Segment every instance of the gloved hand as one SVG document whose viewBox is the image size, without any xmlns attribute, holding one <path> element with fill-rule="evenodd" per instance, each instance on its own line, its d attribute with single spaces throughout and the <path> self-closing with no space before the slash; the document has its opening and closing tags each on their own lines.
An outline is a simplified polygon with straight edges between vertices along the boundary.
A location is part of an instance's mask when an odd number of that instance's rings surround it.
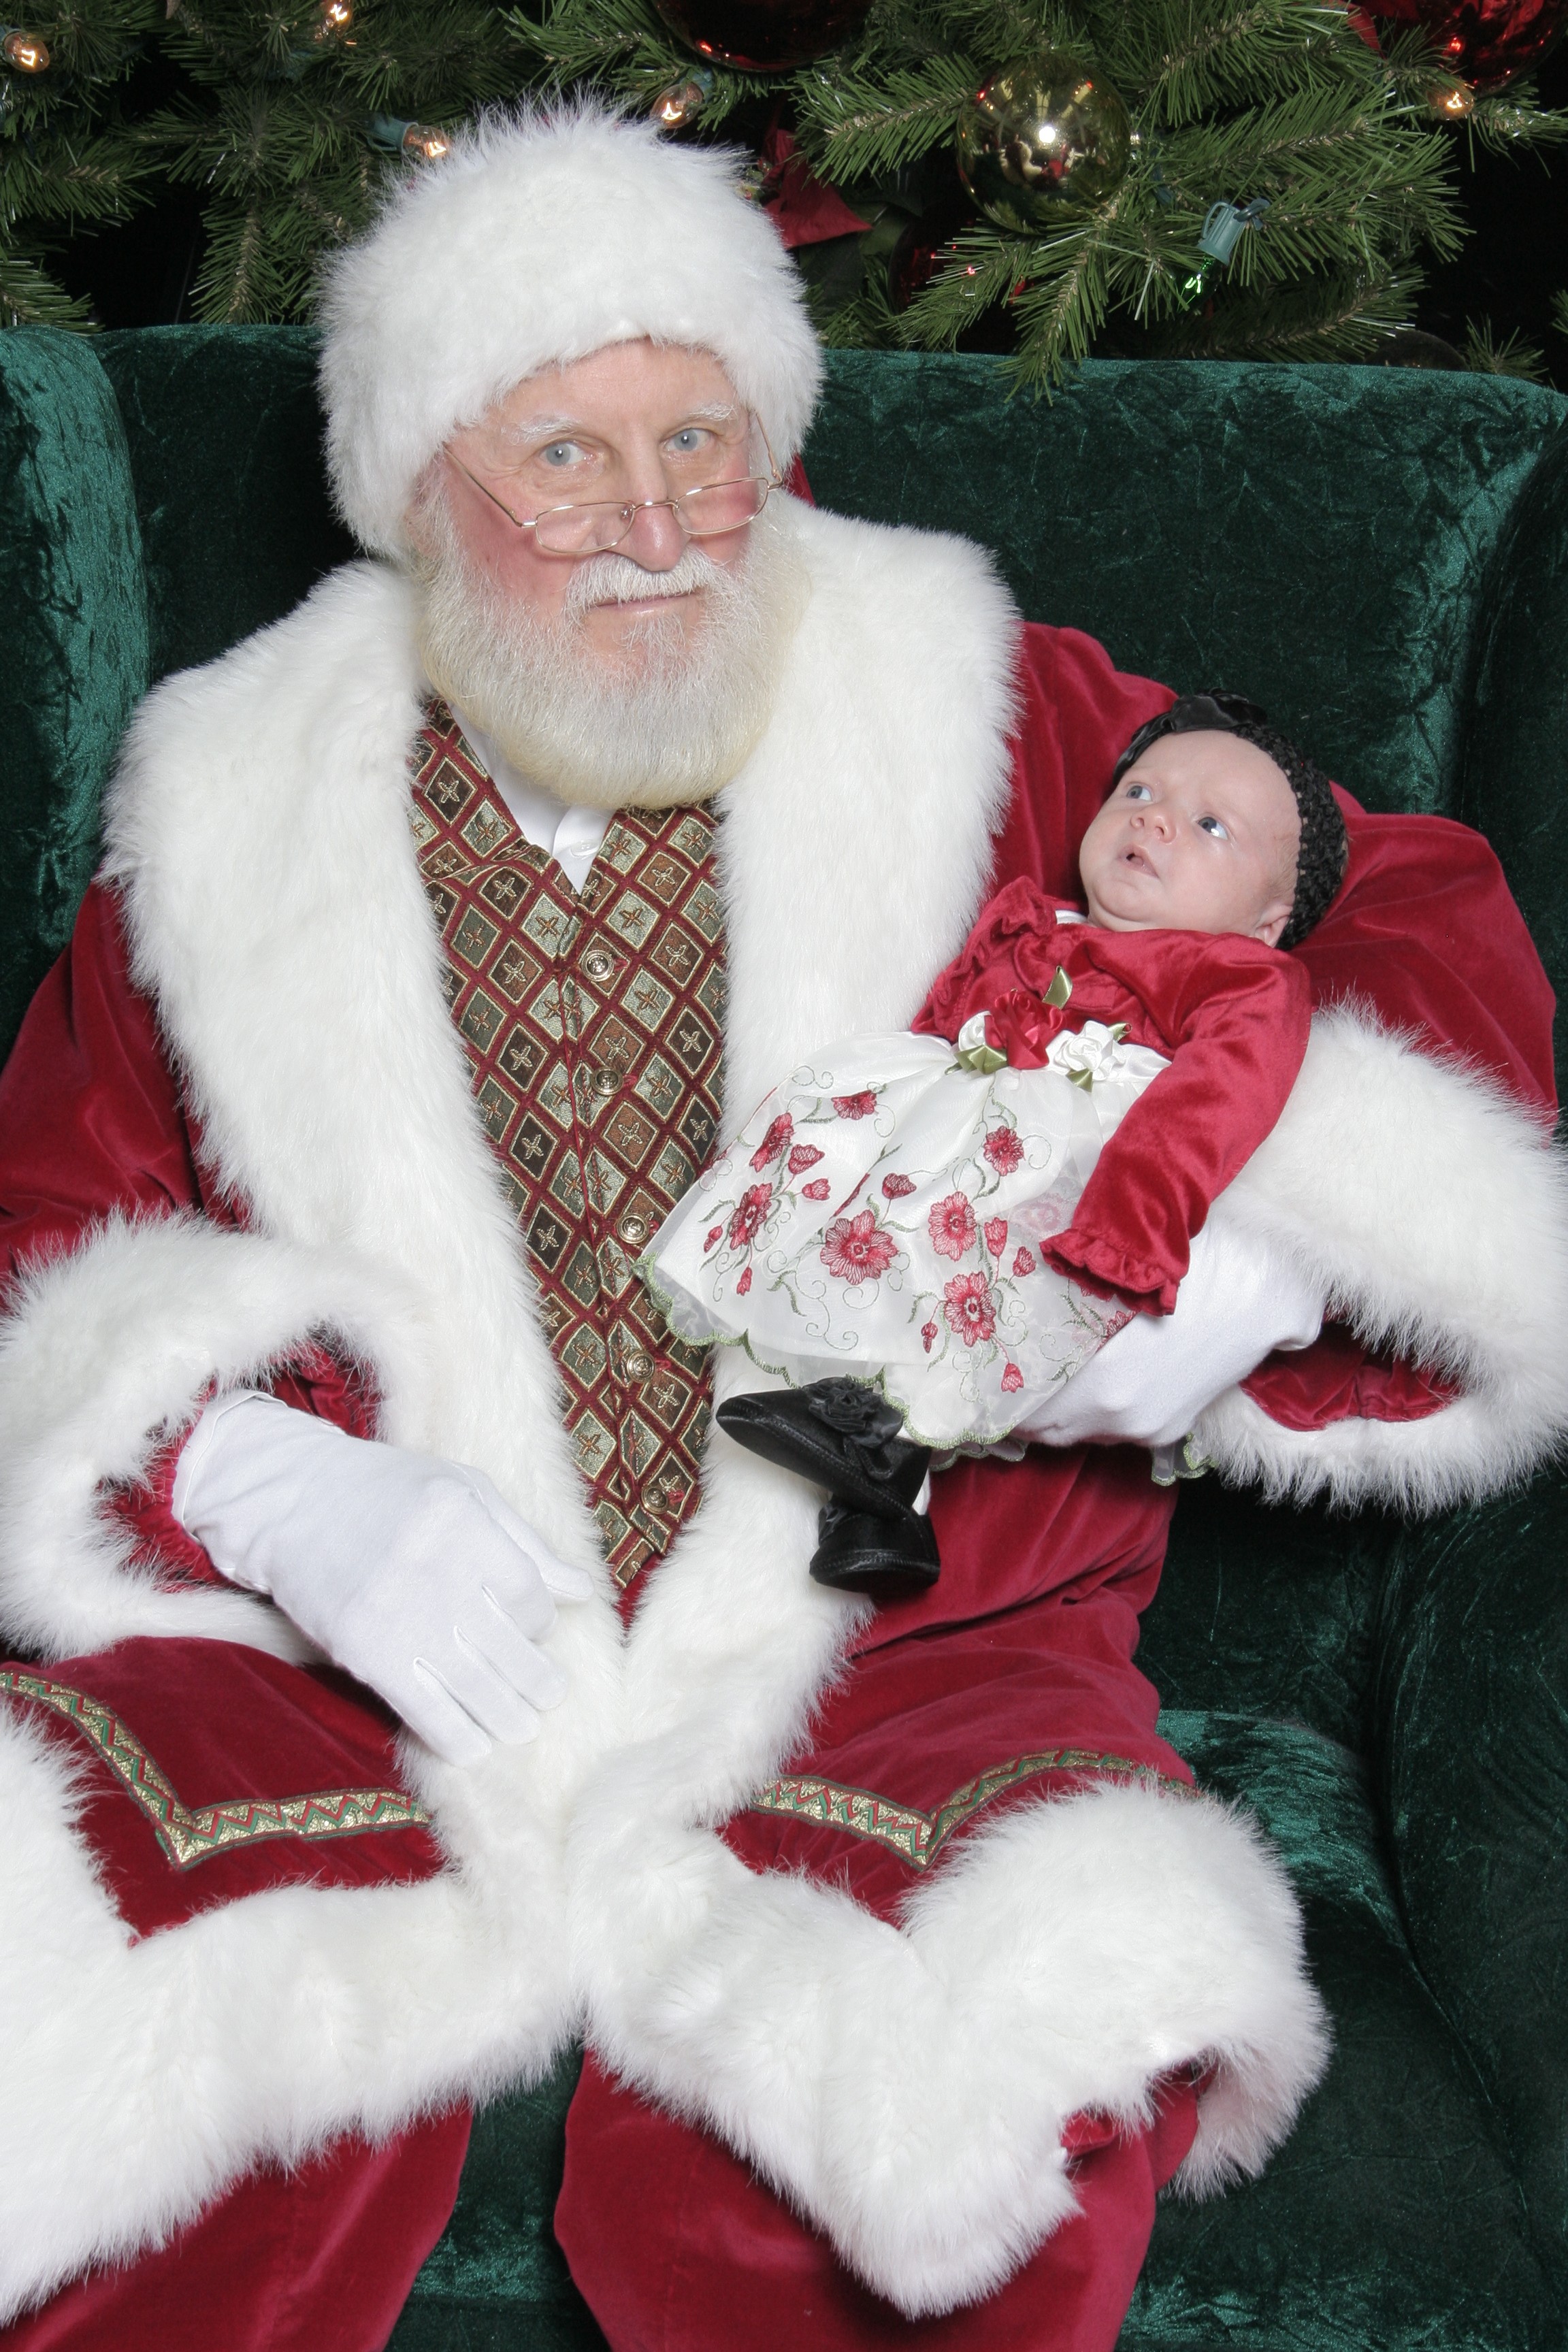
<svg viewBox="0 0 1568 2352">
<path fill-rule="evenodd" d="M 1175 1307 L 1168 1318 L 1139 1314 L 1014 1433 L 1040 1443 L 1067 1447 L 1090 1442 L 1132 1442 L 1153 1447 L 1175 1443 L 1189 1433 L 1204 1409 L 1279 1348 L 1297 1349 L 1310 1344 L 1320 1332 L 1326 1302 L 1285 1257 L 1254 1236 L 1212 1220 L 1194 1240 L 1188 1272 L 1178 1286 Z"/>
<path fill-rule="evenodd" d="M 553 1599 L 585 1599 L 594 1588 L 586 1572 L 558 1560 L 480 1471 L 380 1443 L 353 1439 L 327 1422 L 255 1391 L 235 1391 L 213 1400 L 183 1447 L 172 1496 L 174 1514 L 228 1580 L 268 1596 L 338 1664 L 372 1688 L 447 1762 L 472 1764 L 497 1740 L 516 1744 L 535 1737 L 539 1711 L 558 1705 L 567 1687 L 560 1668 L 535 1644 L 554 1621 Z"/>
</svg>

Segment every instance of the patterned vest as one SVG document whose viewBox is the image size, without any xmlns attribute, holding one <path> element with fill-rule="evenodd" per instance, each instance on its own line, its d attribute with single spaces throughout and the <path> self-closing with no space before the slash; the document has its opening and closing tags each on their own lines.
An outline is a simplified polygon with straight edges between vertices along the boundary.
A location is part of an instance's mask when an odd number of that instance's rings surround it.
<svg viewBox="0 0 1568 2352">
<path fill-rule="evenodd" d="M 677 1339 L 630 1266 L 708 1156 L 720 1116 L 725 950 L 710 814 L 702 808 L 621 813 L 612 822 L 580 896 L 552 856 L 525 840 L 447 708 L 435 701 L 416 743 L 411 817 L 421 869 L 447 953 L 447 1001 L 464 1042 L 478 1105 L 528 1248 L 564 1395 L 565 1417 L 615 1578 L 625 1590 L 695 1511 L 711 1388 L 707 1351 Z"/>
</svg>

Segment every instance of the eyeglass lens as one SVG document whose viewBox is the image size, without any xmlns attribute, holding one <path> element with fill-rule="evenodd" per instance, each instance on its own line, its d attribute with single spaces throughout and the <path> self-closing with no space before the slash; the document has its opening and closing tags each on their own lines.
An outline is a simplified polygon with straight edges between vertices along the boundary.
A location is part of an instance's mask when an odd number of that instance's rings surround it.
<svg viewBox="0 0 1568 2352">
<path fill-rule="evenodd" d="M 640 508 L 618 503 L 598 502 L 566 506 L 541 513 L 533 521 L 537 544 L 545 552 L 576 555 L 610 551 L 629 536 Z M 689 535 L 697 539 L 744 527 L 760 514 L 773 483 L 766 478 L 752 477 L 700 488 L 668 501 Z"/>
</svg>

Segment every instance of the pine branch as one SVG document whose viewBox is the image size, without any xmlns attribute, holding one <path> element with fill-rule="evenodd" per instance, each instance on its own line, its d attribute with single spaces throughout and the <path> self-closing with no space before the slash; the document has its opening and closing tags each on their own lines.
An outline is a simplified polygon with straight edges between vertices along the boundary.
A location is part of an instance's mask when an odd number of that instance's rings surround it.
<svg viewBox="0 0 1568 2352">
<path fill-rule="evenodd" d="M 1468 370 L 1542 384 L 1549 381 L 1544 354 L 1516 331 L 1499 340 L 1490 320 L 1484 317 L 1468 325 L 1462 353 Z"/>
<path fill-rule="evenodd" d="M 68 297 L 47 274 L 39 259 L 16 249 L 0 251 L 0 327 L 45 326 L 84 331 L 92 326 L 89 306 L 83 300 Z"/>
<path fill-rule="evenodd" d="M 1381 277 L 1345 275 L 1274 292 L 1265 303 L 1254 295 L 1216 303 L 1213 318 L 1193 316 L 1169 323 L 1148 338 L 1149 356 L 1303 362 L 1363 361 L 1373 358 L 1389 335 L 1410 322 L 1421 279 L 1412 271 Z"/>
<path fill-rule="evenodd" d="M 1137 7 L 1104 6 L 1094 16 L 1105 73 L 1120 89 L 1142 92 L 1142 115 L 1150 125 L 1178 128 L 1220 107 L 1256 104 L 1260 97 L 1345 83 L 1369 89 L 1375 86 L 1376 64 L 1347 23 L 1342 7 L 1302 5 L 1302 0 L 1241 0 L 1216 11 L 1205 8 L 1202 0 L 1145 0 Z"/>
<path fill-rule="evenodd" d="M 818 175 L 838 185 L 892 173 L 952 137 L 961 112 L 983 77 L 973 62 L 963 54 L 931 58 L 922 70 L 898 69 L 880 80 L 848 72 L 832 81 L 805 79 L 797 96 L 799 135 Z"/>
</svg>

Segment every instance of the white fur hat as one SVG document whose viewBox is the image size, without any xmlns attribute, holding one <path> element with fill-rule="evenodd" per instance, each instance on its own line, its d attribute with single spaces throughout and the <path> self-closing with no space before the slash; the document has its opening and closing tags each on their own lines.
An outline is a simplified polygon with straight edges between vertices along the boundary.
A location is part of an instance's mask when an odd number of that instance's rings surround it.
<svg viewBox="0 0 1568 2352">
<path fill-rule="evenodd" d="M 477 421 L 498 398 L 542 366 L 576 361 L 613 342 L 641 338 L 709 350 L 720 360 L 742 402 L 758 415 L 781 466 L 798 453 L 818 392 L 822 362 L 797 276 L 768 217 L 739 193 L 734 155 L 670 142 L 652 127 L 582 106 L 552 117 L 489 115 L 458 135 L 447 155 L 400 189 L 377 224 L 332 264 L 324 287 L 321 372 L 331 485 L 343 520 L 367 549 L 395 555 L 406 546 L 401 522 L 424 467 L 454 431 Z"/>
</svg>

